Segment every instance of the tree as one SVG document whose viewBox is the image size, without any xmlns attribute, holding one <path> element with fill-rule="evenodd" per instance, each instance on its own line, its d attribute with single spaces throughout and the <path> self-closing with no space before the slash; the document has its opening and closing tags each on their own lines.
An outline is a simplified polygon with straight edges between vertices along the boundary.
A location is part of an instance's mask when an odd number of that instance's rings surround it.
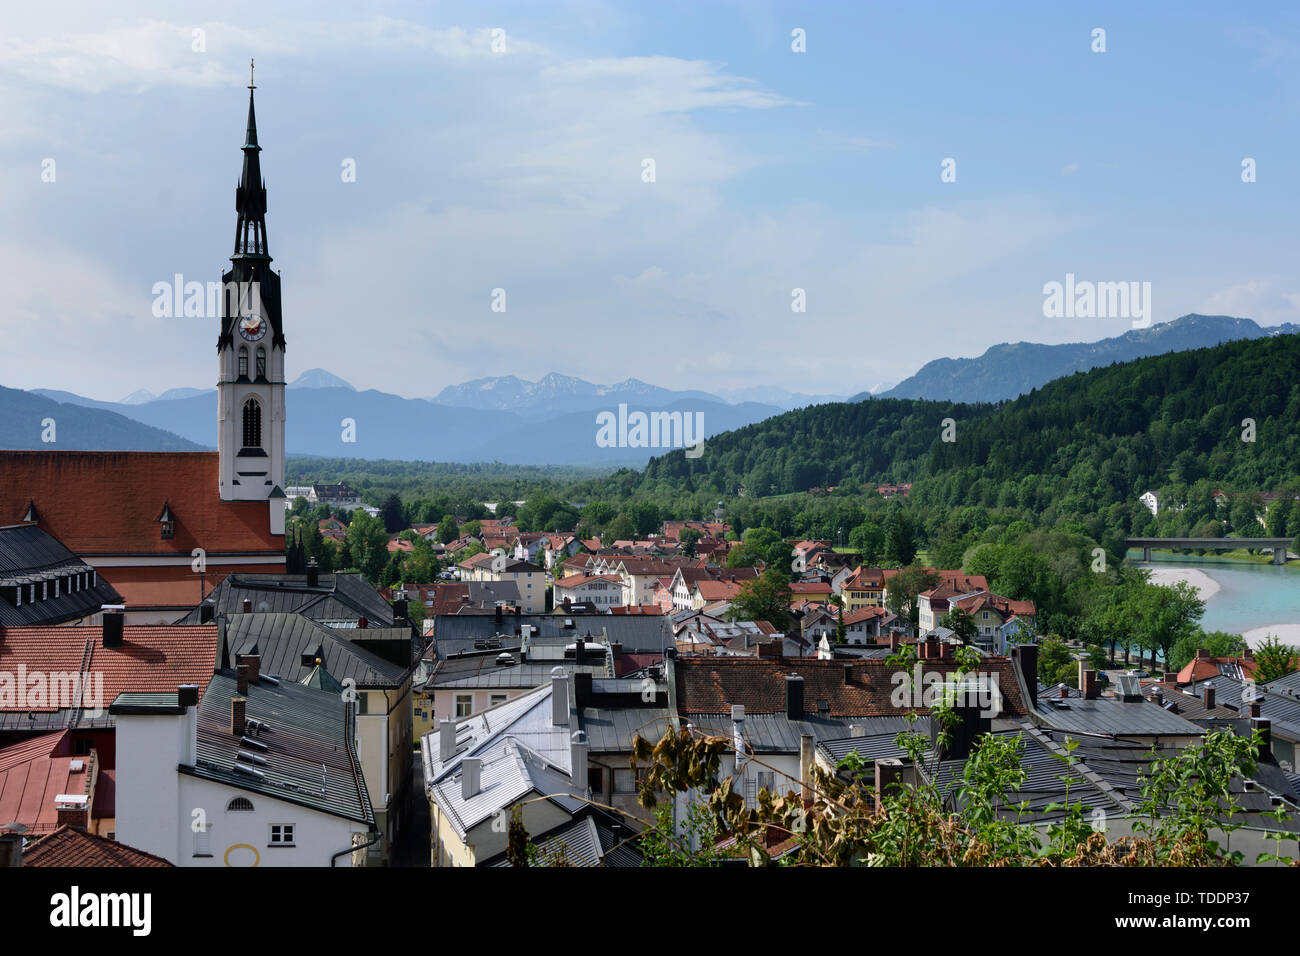
<svg viewBox="0 0 1300 956">
<path fill-rule="evenodd" d="M 889 579 L 886 586 L 886 607 L 891 613 L 908 619 L 913 630 L 917 627 L 919 616 L 919 604 L 917 599 L 920 592 L 936 587 L 941 581 L 940 576 L 934 571 L 913 565 L 904 569 Z"/>
<path fill-rule="evenodd" d="M 900 566 L 910 565 L 914 560 L 917 552 L 914 523 L 910 515 L 906 510 L 898 509 L 894 514 L 888 526 L 885 549 L 886 558 Z"/>
<path fill-rule="evenodd" d="M 1257 665 L 1255 680 L 1260 683 L 1265 683 L 1294 672 L 1300 668 L 1300 649 L 1293 646 L 1283 644 L 1274 635 L 1270 635 L 1255 648 L 1254 655 Z"/>
<path fill-rule="evenodd" d="M 393 493 L 386 498 L 380 508 L 380 512 L 385 530 L 390 534 L 403 530 L 408 526 L 401 499 L 397 494 Z"/>
<path fill-rule="evenodd" d="M 1078 677 L 1077 662 L 1063 641 L 1055 638 L 1049 638 L 1041 644 L 1038 660 L 1039 678 L 1044 686 L 1050 687 L 1063 683 L 1071 687 L 1077 687 Z"/>
<path fill-rule="evenodd" d="M 943 618 L 941 622 L 942 626 L 949 628 L 956 634 L 963 644 L 969 645 L 978 635 L 978 627 L 972 615 L 961 607 L 953 607 Z"/>
<path fill-rule="evenodd" d="M 361 509 L 357 509 L 346 533 L 345 539 L 351 556 L 355 564 L 372 584 L 378 584 L 388 563 L 388 536 L 382 521 L 369 515 Z"/>
<path fill-rule="evenodd" d="M 446 544 L 457 539 L 460 535 L 455 516 L 450 514 L 444 514 L 438 525 L 437 532 L 437 536 L 440 543 Z"/>
<path fill-rule="evenodd" d="M 696 557 L 696 545 L 703 536 L 703 534 L 699 529 L 687 527 L 679 534 L 679 540 L 683 553 L 690 557 Z"/>
<path fill-rule="evenodd" d="M 780 567 L 769 568 L 760 575 L 743 583 L 731 603 L 730 617 L 734 621 L 748 620 L 753 621 L 766 620 L 784 634 L 792 633 L 795 626 L 790 607 L 792 593 L 786 572 Z"/>
<path fill-rule="evenodd" d="M 850 531 L 848 545 L 861 552 L 863 562 L 872 565 L 879 561 L 884 552 L 885 544 L 885 533 L 877 522 L 870 520 L 865 520 Z"/>
</svg>

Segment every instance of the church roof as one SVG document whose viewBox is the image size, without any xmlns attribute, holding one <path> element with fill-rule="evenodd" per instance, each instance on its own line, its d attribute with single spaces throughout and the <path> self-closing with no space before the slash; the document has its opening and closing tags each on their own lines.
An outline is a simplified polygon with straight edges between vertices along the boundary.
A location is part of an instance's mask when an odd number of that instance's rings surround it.
<svg viewBox="0 0 1300 956">
<path fill-rule="evenodd" d="M 202 547 L 210 554 L 284 554 L 284 536 L 270 533 L 270 505 L 265 501 L 220 501 L 219 496 L 219 457 L 217 452 L 184 452 L 0 450 L 0 523 L 9 524 L 22 518 L 31 501 L 37 510 L 40 528 L 80 557 L 114 554 L 189 555 L 194 548 Z M 158 517 L 166 504 L 175 523 L 173 538 L 162 539 Z"/>
</svg>

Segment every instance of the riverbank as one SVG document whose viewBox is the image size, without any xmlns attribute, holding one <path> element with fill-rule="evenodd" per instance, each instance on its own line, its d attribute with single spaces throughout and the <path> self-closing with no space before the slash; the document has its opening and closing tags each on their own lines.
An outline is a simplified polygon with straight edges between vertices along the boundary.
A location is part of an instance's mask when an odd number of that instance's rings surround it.
<svg viewBox="0 0 1300 956">
<path fill-rule="evenodd" d="M 1256 647 L 1270 636 L 1275 637 L 1284 644 L 1295 646 L 1300 645 L 1300 624 L 1279 623 L 1252 628 L 1243 632 L 1242 636 L 1252 648 Z"/>
<path fill-rule="evenodd" d="M 1196 591 L 1200 599 L 1206 601 L 1221 590 L 1221 585 L 1209 575 L 1199 569 L 1180 567 L 1151 567 L 1150 572 L 1150 582 L 1157 585 L 1170 586 L 1178 582 L 1189 583 Z"/>
</svg>

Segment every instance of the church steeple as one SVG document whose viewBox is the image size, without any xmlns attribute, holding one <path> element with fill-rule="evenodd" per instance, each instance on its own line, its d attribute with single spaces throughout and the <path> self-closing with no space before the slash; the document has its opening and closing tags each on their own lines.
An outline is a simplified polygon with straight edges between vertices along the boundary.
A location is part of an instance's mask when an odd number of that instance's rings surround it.
<svg viewBox="0 0 1300 956">
<path fill-rule="evenodd" d="M 236 207 L 238 219 L 234 251 L 234 257 L 256 257 L 271 261 L 266 239 L 265 215 L 267 206 L 265 182 L 261 175 L 259 154 L 261 150 L 257 140 L 254 94 L 256 87 L 252 80 L 253 63 L 250 59 L 250 95 L 245 144 L 241 148 L 244 154 L 243 165 L 240 181 L 236 191 Z"/>
<path fill-rule="evenodd" d="M 272 533 L 284 533 L 285 375 L 285 339 L 282 331 L 280 276 L 272 267 L 266 240 L 266 186 L 262 177 L 250 61 L 249 105 L 241 177 L 236 191 L 237 231 L 230 269 L 223 276 L 221 328 L 218 340 L 218 434 L 220 496 L 222 500 L 266 501 L 272 510 Z"/>
</svg>

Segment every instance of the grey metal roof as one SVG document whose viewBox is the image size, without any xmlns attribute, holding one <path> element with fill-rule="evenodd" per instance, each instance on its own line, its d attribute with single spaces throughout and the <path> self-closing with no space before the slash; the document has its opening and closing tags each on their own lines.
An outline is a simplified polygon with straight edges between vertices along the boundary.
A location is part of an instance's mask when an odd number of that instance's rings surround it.
<svg viewBox="0 0 1300 956">
<path fill-rule="evenodd" d="M 660 653 L 674 642 L 665 615 L 571 615 L 566 618 L 574 623 L 572 628 L 565 628 L 566 615 L 558 614 L 504 616 L 499 623 L 492 614 L 476 615 L 436 615 L 434 626 L 434 636 L 439 656 L 455 652 L 474 640 L 499 636 L 517 638 L 522 625 L 533 626 L 533 637 L 544 638 L 567 636 L 571 640 L 579 636 L 592 641 L 606 633 L 611 643 L 621 643 L 624 653 Z"/>
<path fill-rule="evenodd" d="M 1070 697 L 1063 702 L 1068 708 L 1059 708 L 1050 701 L 1040 701 L 1033 713 L 1036 721 L 1050 728 L 1085 734 L 1147 736 L 1200 736 L 1203 729 L 1147 700 L 1127 702 L 1114 698 L 1083 699 Z"/>
<path fill-rule="evenodd" d="M 267 748 L 256 752 L 267 763 L 252 765 L 236 759 L 242 743 L 230 733 L 230 702 L 238 690 L 233 670 L 216 673 L 198 705 L 197 763 L 180 771 L 372 826 L 374 815 L 353 743 L 354 729 L 349 707 L 339 695 L 286 681 L 275 685 L 268 682 L 249 683 L 246 694 L 246 716 L 268 723 L 270 729 L 251 736 Z M 261 771 L 261 777 L 234 770 L 237 763 Z"/>
<path fill-rule="evenodd" d="M 1296 671 L 1262 685 L 1267 690 L 1274 693 L 1295 695 L 1300 696 L 1300 671 Z"/>
<path fill-rule="evenodd" d="M 606 814 L 592 812 L 539 836 L 533 840 L 540 856 L 540 865 L 546 865 L 560 853 L 562 846 L 564 857 L 572 866 L 617 866 L 640 867 L 644 858 L 627 836 L 617 836 Z M 511 865 L 503 852 L 483 865 L 494 867 L 507 867 Z"/>
<path fill-rule="evenodd" d="M 1274 729 L 1289 740 L 1300 741 L 1300 699 L 1285 693 L 1278 693 L 1261 684 L 1252 685 L 1225 675 L 1219 675 L 1191 685 L 1191 691 L 1203 698 L 1205 686 L 1209 685 L 1215 688 L 1217 706 L 1236 710 L 1244 716 L 1248 714 L 1249 701 L 1252 700 L 1260 705 L 1260 716 L 1268 718 L 1272 723 Z"/>
<path fill-rule="evenodd" d="M 791 720 L 784 714 L 746 714 L 744 722 L 744 735 L 749 746 L 755 753 L 798 753 L 803 733 L 811 734 L 816 741 L 837 739 L 850 736 L 850 725 L 865 723 L 870 717 L 819 717 L 809 716 L 802 720 Z M 715 713 L 711 714 L 695 714 L 680 718 L 683 726 L 688 722 L 699 730 L 724 736 L 731 736 L 733 725 L 730 714 Z"/>
<path fill-rule="evenodd" d="M 667 707 L 585 707 L 579 715 L 581 729 L 587 733 L 591 754 L 610 753 L 622 754 L 631 753 L 634 739 L 638 735 L 653 742 L 660 740 L 670 727 L 669 714 Z"/>
<path fill-rule="evenodd" d="M 327 671 L 340 683 L 351 677 L 359 688 L 392 688 L 401 686 L 405 681 L 409 670 L 384 659 L 351 642 L 343 633 L 323 626 L 307 618 L 292 613 L 248 614 L 232 614 L 227 620 L 225 642 L 228 650 L 226 662 L 233 665 L 236 654 L 257 654 L 261 656 L 260 672 L 295 681 L 305 680 L 315 666 L 315 660 L 304 664 L 303 657 L 320 651 Z M 219 648 L 217 664 L 222 662 Z"/>
<path fill-rule="evenodd" d="M 214 603 L 216 613 L 232 615 L 242 612 L 244 599 L 251 601 L 253 612 L 276 613 L 297 613 L 318 620 L 353 620 L 365 616 L 375 626 L 392 627 L 394 620 L 392 607 L 362 575 L 355 573 L 321 573 L 316 587 L 308 587 L 306 574 L 229 574 L 213 591 L 206 600 Z M 197 606 L 176 624 L 199 623 L 200 610 Z"/>
<path fill-rule="evenodd" d="M 868 718 L 861 722 L 867 731 L 861 736 L 850 736 L 824 739 L 817 742 L 817 747 L 835 766 L 850 753 L 856 751 L 865 761 L 906 756 L 899 748 L 896 743 L 899 733 L 910 732 L 920 734 L 928 741 L 930 732 L 930 718 L 924 715 L 911 724 L 901 717 L 888 716 Z M 931 754 L 927 745 L 926 754 Z"/>
<path fill-rule="evenodd" d="M 55 578 L 95 571 L 61 543 L 36 525 L 0 526 L 0 587 L 15 584 L 38 583 Z M 14 605 L 0 594 L 0 625 L 7 626 L 58 624 L 79 619 L 98 612 L 103 604 L 121 604 L 124 598 L 101 576 L 97 576 L 98 582 L 95 586 L 68 593 L 65 581 L 58 597 L 29 602 L 24 594 L 22 603 Z"/>
</svg>

